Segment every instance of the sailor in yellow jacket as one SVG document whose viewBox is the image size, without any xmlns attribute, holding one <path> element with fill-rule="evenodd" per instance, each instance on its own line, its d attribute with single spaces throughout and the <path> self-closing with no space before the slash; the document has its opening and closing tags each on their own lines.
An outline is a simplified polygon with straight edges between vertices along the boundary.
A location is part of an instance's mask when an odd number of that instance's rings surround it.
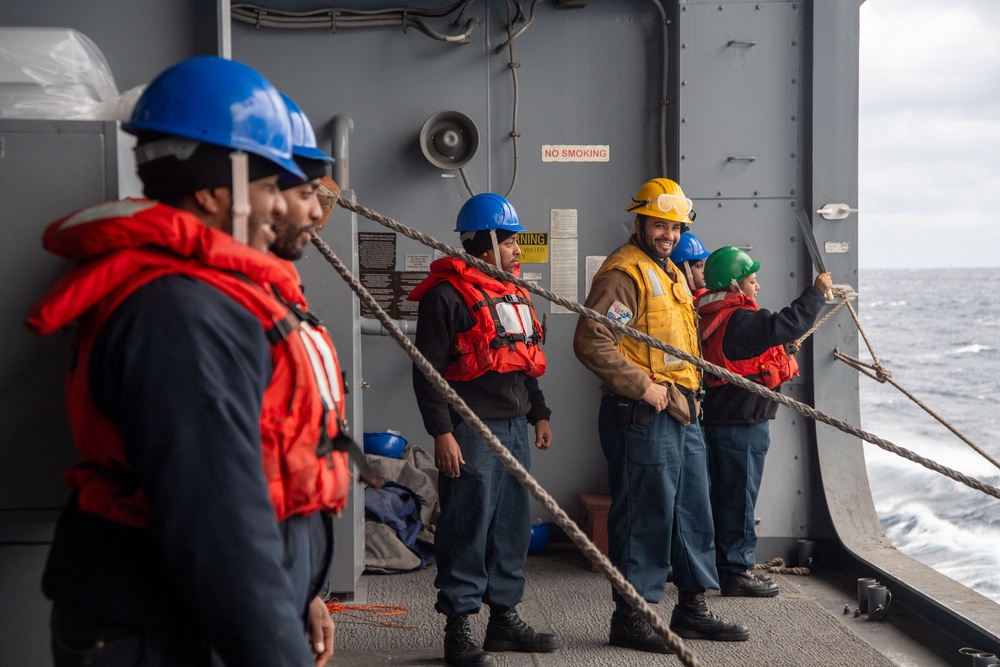
<svg viewBox="0 0 1000 667">
<path fill-rule="evenodd" d="M 609 558 L 645 599 L 655 605 L 662 598 L 671 561 L 679 598 L 671 617 L 670 628 L 681 637 L 734 641 L 748 640 L 749 628 L 719 618 L 707 609 L 704 590 L 717 588 L 706 445 L 698 422 L 700 375 L 699 368 L 582 316 L 575 331 L 574 350 L 579 360 L 600 378 L 602 397 L 598 420 L 602 448 L 607 459 L 612 502 L 608 517 Z M 668 258 L 681 236 L 681 226 L 694 220 L 692 204 L 676 182 L 658 177 L 642 186 L 626 210 L 635 213 L 633 237 L 607 258 L 594 278 L 585 306 L 692 355 L 699 354 L 696 316 L 685 277 Z M 667 652 L 667 648 L 640 616 L 614 591 L 616 610 L 611 618 L 610 644 L 646 651 Z"/>
</svg>

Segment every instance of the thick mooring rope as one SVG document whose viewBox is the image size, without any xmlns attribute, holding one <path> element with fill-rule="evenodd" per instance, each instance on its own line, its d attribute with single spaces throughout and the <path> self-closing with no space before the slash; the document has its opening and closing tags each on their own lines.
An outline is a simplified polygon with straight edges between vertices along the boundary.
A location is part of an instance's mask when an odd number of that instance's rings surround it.
<svg viewBox="0 0 1000 667">
<path fill-rule="evenodd" d="M 381 324 L 431 382 L 513 475 L 543 506 L 555 519 L 557 524 L 591 561 L 595 563 L 630 606 L 644 618 L 686 667 L 699 667 L 700 663 L 696 655 L 688 649 L 681 638 L 675 635 L 634 588 L 586 536 L 555 501 L 500 442 L 458 395 L 450 385 L 431 365 L 324 241 L 314 235 L 313 243 L 366 307 L 373 311 Z M 347 208 L 345 200 L 339 202 Z"/>
<path fill-rule="evenodd" d="M 836 419 L 809 406 L 751 381 L 635 330 L 592 310 L 499 269 L 359 204 L 342 198 L 337 202 L 341 206 L 451 256 L 460 258 L 491 276 L 517 285 L 609 328 L 639 340 L 676 358 L 687 362 L 762 397 L 773 400 L 817 421 L 824 423 L 959 482 L 1000 500 L 1000 490 L 971 477 L 926 458 L 843 421 Z"/>
<path fill-rule="evenodd" d="M 764 563 L 756 563 L 751 569 L 757 571 L 766 571 L 771 573 L 807 576 L 811 574 L 811 568 L 804 566 L 800 566 L 796 567 L 786 566 L 784 559 L 780 557 L 776 557 Z"/>
</svg>

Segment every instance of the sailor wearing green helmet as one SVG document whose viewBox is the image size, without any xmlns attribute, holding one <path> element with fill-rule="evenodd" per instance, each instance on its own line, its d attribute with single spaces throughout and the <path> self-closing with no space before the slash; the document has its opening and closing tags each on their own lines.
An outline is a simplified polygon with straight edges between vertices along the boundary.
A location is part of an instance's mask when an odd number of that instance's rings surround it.
<svg viewBox="0 0 1000 667">
<path fill-rule="evenodd" d="M 780 593 L 777 585 L 752 573 L 756 542 L 754 511 L 769 443 L 769 421 L 775 417 L 778 404 L 710 374 L 705 375 L 706 395 L 703 405 L 703 426 L 708 443 L 716 553 L 722 596 L 772 597 Z M 704 264 L 707 293 L 696 299 L 703 358 L 712 363 L 778 392 L 781 384 L 797 374 L 799 368 L 789 347 L 811 327 L 826 300 L 823 295 L 833 286 L 829 272 L 821 274 L 787 307 L 776 313 L 758 308 L 756 300 L 760 287 L 756 276 L 762 265 L 742 250 L 730 245 L 712 252 Z"/>
</svg>

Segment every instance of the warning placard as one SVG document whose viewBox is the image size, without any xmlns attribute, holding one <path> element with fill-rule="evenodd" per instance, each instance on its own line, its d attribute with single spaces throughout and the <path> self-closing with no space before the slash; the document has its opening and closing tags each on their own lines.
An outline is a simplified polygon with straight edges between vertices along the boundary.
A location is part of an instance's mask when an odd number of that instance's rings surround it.
<svg viewBox="0 0 1000 667">
<path fill-rule="evenodd" d="M 392 233 L 366 232 L 358 232 L 359 268 L 362 272 L 368 270 L 394 270 L 396 262 L 396 235 Z"/>
<path fill-rule="evenodd" d="M 427 277 L 427 272 L 420 272 L 404 271 L 396 273 L 396 293 L 395 297 L 396 301 L 393 315 L 394 319 L 407 320 L 416 320 L 418 312 L 419 302 L 413 301 L 407 299 L 411 291 Z"/>
<path fill-rule="evenodd" d="M 517 242 L 521 250 L 520 263 L 525 264 L 544 264 L 549 262 L 548 253 L 549 244 L 548 239 L 548 233 L 542 232 L 518 232 Z"/>
</svg>

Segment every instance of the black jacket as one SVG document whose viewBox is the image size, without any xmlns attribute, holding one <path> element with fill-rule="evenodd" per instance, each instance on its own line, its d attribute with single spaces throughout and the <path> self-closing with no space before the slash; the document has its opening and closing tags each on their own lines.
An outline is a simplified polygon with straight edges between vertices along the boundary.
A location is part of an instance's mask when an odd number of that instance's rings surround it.
<svg viewBox="0 0 1000 667">
<path fill-rule="evenodd" d="M 809 286 L 787 307 L 776 313 L 763 309 L 755 311 L 745 308 L 737 309 L 732 315 L 727 325 L 722 345 L 725 356 L 732 361 L 754 358 L 769 348 L 795 341 L 811 327 L 825 302 L 825 297 L 813 286 Z M 703 406 L 703 423 L 723 425 L 755 425 L 774 418 L 778 405 L 775 401 L 762 397 L 728 382 L 720 387 L 707 388 Z"/>
</svg>

